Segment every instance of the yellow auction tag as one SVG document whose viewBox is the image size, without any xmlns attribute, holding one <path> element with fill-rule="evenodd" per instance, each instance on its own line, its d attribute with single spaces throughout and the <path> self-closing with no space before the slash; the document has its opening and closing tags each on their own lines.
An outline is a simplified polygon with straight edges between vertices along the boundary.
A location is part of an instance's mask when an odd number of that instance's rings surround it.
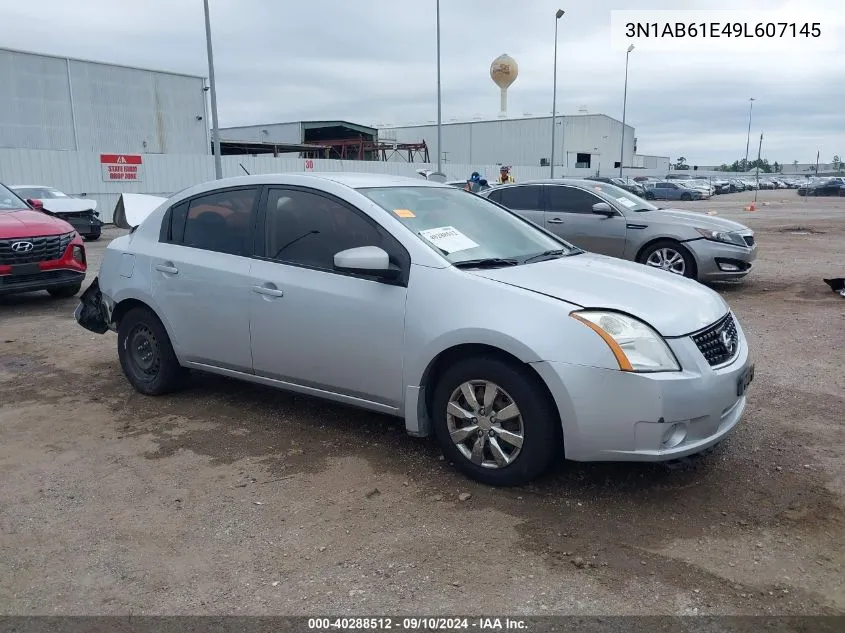
<svg viewBox="0 0 845 633">
<path fill-rule="evenodd" d="M 415 218 L 415 214 L 411 210 L 405 209 L 395 209 L 394 212 L 398 217 L 403 218 Z"/>
</svg>

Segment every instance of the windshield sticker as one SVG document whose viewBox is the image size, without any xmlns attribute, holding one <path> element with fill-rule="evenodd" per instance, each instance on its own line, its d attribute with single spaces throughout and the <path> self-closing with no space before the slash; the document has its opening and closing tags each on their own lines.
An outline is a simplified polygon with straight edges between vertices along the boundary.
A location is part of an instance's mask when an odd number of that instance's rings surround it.
<svg viewBox="0 0 845 633">
<path fill-rule="evenodd" d="M 478 247 L 479 245 L 452 226 L 445 226 L 425 230 L 418 232 L 421 236 L 430 242 L 436 247 L 444 251 L 448 254 Z"/>
<path fill-rule="evenodd" d="M 395 209 L 394 212 L 395 215 L 401 218 L 416 218 L 415 214 L 410 210 L 406 209 Z"/>
<path fill-rule="evenodd" d="M 632 208 L 636 206 L 635 202 L 625 197 L 620 197 L 616 199 L 619 203 L 628 208 Z"/>
</svg>

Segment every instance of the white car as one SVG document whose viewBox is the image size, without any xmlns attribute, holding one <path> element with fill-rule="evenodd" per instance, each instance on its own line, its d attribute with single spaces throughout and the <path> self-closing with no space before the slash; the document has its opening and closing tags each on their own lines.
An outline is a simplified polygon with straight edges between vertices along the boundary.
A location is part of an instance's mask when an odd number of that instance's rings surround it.
<svg viewBox="0 0 845 633">
<path fill-rule="evenodd" d="M 178 388 L 186 369 L 200 370 L 328 399 L 403 418 L 412 436 L 436 436 L 446 457 L 469 476 L 491 485 L 521 484 L 539 475 L 561 451 L 571 460 L 671 460 L 699 453 L 719 442 L 737 425 L 746 406 L 746 391 L 754 373 L 744 332 L 724 299 L 704 285 L 662 270 L 585 252 L 485 198 L 440 183 L 375 174 L 336 173 L 246 176 L 197 185 L 166 200 L 124 196 L 115 213 L 115 223 L 133 229 L 107 246 L 97 280 L 85 292 L 76 311 L 77 322 L 93 332 L 117 331 L 117 353 L 126 378 L 141 394 L 160 395 Z"/>
<path fill-rule="evenodd" d="M 96 201 L 83 196 L 71 196 L 53 187 L 41 185 L 15 185 L 8 187 L 13 191 L 33 208 L 47 212 L 67 222 L 87 241 L 93 241 L 99 239 L 103 224 L 96 209 L 98 205 Z"/>
</svg>

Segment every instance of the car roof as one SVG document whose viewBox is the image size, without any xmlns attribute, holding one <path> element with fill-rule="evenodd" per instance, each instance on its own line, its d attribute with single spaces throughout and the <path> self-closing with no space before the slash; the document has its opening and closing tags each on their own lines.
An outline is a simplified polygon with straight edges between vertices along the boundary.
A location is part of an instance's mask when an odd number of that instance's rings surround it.
<svg viewBox="0 0 845 633">
<path fill-rule="evenodd" d="M 54 187 L 46 185 L 28 184 L 21 185 L 17 184 L 15 185 L 5 185 L 11 189 L 32 188 L 51 189 L 58 190 Z"/>
<path fill-rule="evenodd" d="M 426 187 L 445 187 L 449 185 L 416 177 L 409 177 L 386 174 L 370 173 L 338 172 L 319 173 L 305 172 L 289 172 L 285 173 L 260 174 L 245 176 L 239 176 L 212 181 L 206 184 L 215 188 L 251 184 L 293 184 L 294 179 L 298 184 L 308 180 L 321 181 L 330 181 L 354 189 L 372 187 L 405 187 L 409 186 Z"/>
<path fill-rule="evenodd" d="M 511 183 L 499 186 L 497 189 L 506 187 L 510 187 L 522 185 L 536 185 L 540 184 L 545 185 L 579 185 L 585 187 L 594 187 L 598 184 L 613 184 L 594 180 L 570 178 L 558 178 L 554 179 L 550 178 L 545 179 L 536 179 L 523 181 L 519 183 Z"/>
</svg>

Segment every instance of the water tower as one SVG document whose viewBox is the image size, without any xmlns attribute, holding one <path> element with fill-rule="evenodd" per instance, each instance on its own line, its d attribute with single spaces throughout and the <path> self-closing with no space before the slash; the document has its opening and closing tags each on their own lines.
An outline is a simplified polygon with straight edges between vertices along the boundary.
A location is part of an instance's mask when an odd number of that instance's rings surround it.
<svg viewBox="0 0 845 633">
<path fill-rule="evenodd" d="M 500 116 L 506 116 L 507 110 L 507 91 L 517 78 L 518 74 L 518 66 L 516 61 L 506 54 L 502 54 L 493 61 L 490 68 L 490 75 L 493 81 L 501 90 Z"/>
</svg>

